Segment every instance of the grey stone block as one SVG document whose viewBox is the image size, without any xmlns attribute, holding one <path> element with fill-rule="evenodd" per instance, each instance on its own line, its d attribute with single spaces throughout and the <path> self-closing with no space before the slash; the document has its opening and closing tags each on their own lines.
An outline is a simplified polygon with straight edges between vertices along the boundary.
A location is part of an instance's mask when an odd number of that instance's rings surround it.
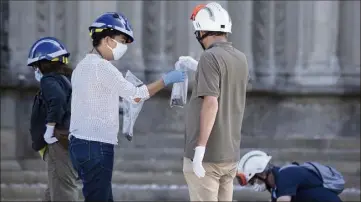
<svg viewBox="0 0 361 202">
<path fill-rule="evenodd" d="M 348 149 L 360 149 L 360 138 L 354 137 L 343 138 L 339 137 L 329 138 L 325 137 L 321 138 L 305 138 L 301 137 L 297 138 L 278 138 L 263 136 L 254 136 L 242 135 L 241 139 L 241 143 L 240 147 L 244 149 L 247 148 L 270 148 L 274 149 L 281 148 L 293 148 L 316 149 L 339 149 L 343 150 Z M 157 148 L 161 146 L 169 148 L 184 148 L 184 134 L 180 133 L 154 133 L 150 132 L 148 133 L 138 133 L 134 134 L 132 143 L 130 142 L 123 137 L 124 136 L 119 136 L 119 147 L 124 148 Z"/>
<path fill-rule="evenodd" d="M 121 160 L 115 157 L 114 168 L 115 171 L 128 172 L 146 172 L 177 173 L 181 173 L 183 164 L 181 159 L 177 160 Z M 21 171 L 19 170 L 28 171 L 46 171 L 46 166 L 44 161 L 39 158 L 37 159 L 13 160 L 1 160 L 1 170 L 4 171 Z M 339 170 L 342 173 L 346 175 L 360 175 L 360 161 L 353 162 L 341 161 L 318 161 L 322 164 L 332 166 Z M 280 166 L 285 165 L 291 163 L 290 161 L 274 161 L 273 164 Z"/>
<path fill-rule="evenodd" d="M 273 156 L 273 159 L 277 161 L 326 161 L 330 160 L 337 161 L 337 160 L 344 161 L 359 161 L 360 157 L 360 150 L 348 150 L 344 151 L 340 150 L 332 150 L 302 149 L 270 149 L 264 148 L 263 150 Z M 145 149 L 141 148 L 117 148 L 115 152 L 118 159 L 123 160 L 147 160 L 151 159 L 162 160 L 172 160 L 182 159 L 183 154 L 184 150 L 180 148 L 149 148 Z M 251 149 L 241 149 L 241 155 L 243 155 Z"/>
<path fill-rule="evenodd" d="M 1 144 L 1 159 L 14 159 L 16 158 L 17 148 L 17 140 L 16 133 L 14 129 L 5 129 L 1 128 L 0 130 Z"/>
<path fill-rule="evenodd" d="M 113 183 L 113 195 L 115 200 L 134 201 L 189 201 L 189 196 L 187 188 L 185 185 L 176 186 L 178 185 L 163 186 L 154 184 L 152 185 L 123 185 Z M 12 185 L 7 185 L 1 184 L 1 199 L 9 201 L 16 200 L 28 201 L 39 200 L 42 198 L 44 190 L 46 189 L 46 185 L 42 184 L 26 185 L 22 184 Z M 267 201 L 271 198 L 268 192 L 257 193 L 249 189 L 241 188 L 239 186 L 234 189 L 233 201 Z M 347 189 L 340 195 L 343 201 L 360 201 L 360 191 L 357 189 Z M 79 186 L 79 192 L 80 200 L 83 199 L 80 188 Z"/>
<path fill-rule="evenodd" d="M 138 172 L 130 171 L 126 172 L 118 171 L 114 171 L 112 181 L 113 183 L 126 184 L 134 184 L 141 185 L 148 184 L 171 185 L 171 184 L 180 185 L 186 184 L 183 173 L 179 172 Z M 30 184 L 47 183 L 47 171 L 1 171 L 1 183 L 6 184 Z M 347 188 L 360 188 L 360 175 L 344 175 L 345 180 Z"/>
<path fill-rule="evenodd" d="M 16 101 L 17 99 L 16 92 L 7 90 L 1 89 L 0 99 L 1 111 L 1 128 L 15 128 L 16 126 Z"/>
</svg>

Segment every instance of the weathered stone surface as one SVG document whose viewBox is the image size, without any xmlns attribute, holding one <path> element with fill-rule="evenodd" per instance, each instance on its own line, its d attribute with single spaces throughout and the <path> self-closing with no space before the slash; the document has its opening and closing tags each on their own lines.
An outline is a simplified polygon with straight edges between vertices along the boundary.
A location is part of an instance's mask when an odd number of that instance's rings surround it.
<svg viewBox="0 0 361 202">
<path fill-rule="evenodd" d="M 150 185 L 139 186 L 129 185 L 113 184 L 113 195 L 115 200 L 134 201 L 185 201 L 189 200 L 189 196 L 188 191 L 186 186 L 180 186 L 174 185 L 168 186 L 154 185 L 156 184 Z M 1 199 L 10 201 L 10 199 L 24 200 L 29 201 L 40 200 L 46 187 L 46 184 L 28 185 L 19 184 L 17 185 L 7 185 L 1 184 Z M 265 192 L 257 193 L 249 189 L 241 188 L 238 185 L 235 189 L 233 199 L 237 201 L 268 201 L 270 197 L 269 193 Z M 360 201 L 360 191 L 352 189 L 347 189 L 340 195 L 343 201 Z M 79 196 L 82 196 L 80 188 L 79 190 Z"/>
<path fill-rule="evenodd" d="M 144 184 L 172 185 L 173 184 L 178 185 L 182 185 L 186 184 L 184 177 L 182 172 L 135 172 L 127 171 L 129 172 L 117 171 L 113 171 L 113 175 L 112 182 L 122 184 L 135 184 L 139 185 Z M 45 184 L 47 183 L 47 171 L 1 171 L 1 184 L 36 184 L 40 183 Z M 356 175 L 343 175 L 346 182 L 345 188 L 360 188 L 360 178 Z M 80 180 L 78 183 L 81 184 Z M 236 179 L 234 182 L 236 183 Z"/>
<path fill-rule="evenodd" d="M 244 120 L 242 127 L 242 134 L 251 135 L 281 136 L 286 137 L 295 136 L 312 138 L 319 137 L 352 136 L 360 138 L 360 118 L 360 105 L 359 98 L 353 98 L 319 97 L 271 97 L 254 97 L 248 96 Z"/>
<path fill-rule="evenodd" d="M 16 151 L 17 137 L 15 136 L 16 132 L 11 129 L 7 130 L 8 129 L 2 129 L 0 130 L 1 134 L 1 159 L 12 159 L 16 158 Z"/>
<path fill-rule="evenodd" d="M 182 160 L 177 158 L 178 159 L 163 159 L 131 160 L 126 160 L 118 159 L 118 155 L 116 155 L 116 159 L 114 163 L 114 170 L 123 172 L 156 173 L 182 173 Z M 46 166 L 44 161 L 39 158 L 34 159 L 17 160 L 1 160 L 1 169 L 3 172 L 8 171 L 46 171 Z M 360 175 L 360 161 L 340 161 L 331 159 L 330 161 L 324 160 L 319 162 L 323 164 L 333 166 L 345 175 L 356 176 Z M 295 159 L 290 159 L 287 161 L 279 161 L 275 160 L 273 164 L 281 166 L 289 163 Z"/>
</svg>

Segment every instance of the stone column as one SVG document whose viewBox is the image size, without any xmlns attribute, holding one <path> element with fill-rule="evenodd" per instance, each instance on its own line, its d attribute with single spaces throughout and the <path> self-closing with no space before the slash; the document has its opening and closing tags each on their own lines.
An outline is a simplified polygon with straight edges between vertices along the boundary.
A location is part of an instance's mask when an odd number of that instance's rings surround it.
<svg viewBox="0 0 361 202">
<path fill-rule="evenodd" d="M 250 78 L 254 78 L 253 63 L 253 59 L 252 40 L 253 36 L 252 32 L 253 12 L 253 1 L 228 1 L 228 11 L 231 17 L 232 21 L 232 33 L 230 36 L 230 40 L 233 44 L 233 46 L 241 51 L 246 55 L 249 69 L 249 74 Z"/>
<path fill-rule="evenodd" d="M 147 82 L 150 82 L 159 79 L 163 73 L 172 69 L 174 64 L 173 57 L 173 42 L 174 26 L 177 26 L 171 20 L 173 13 L 175 10 L 172 5 L 176 2 L 162 1 L 144 1 L 144 7 L 148 9 L 143 10 L 144 13 L 143 18 L 144 27 L 143 36 L 143 45 L 144 55 L 146 70 L 146 78 Z"/>
<path fill-rule="evenodd" d="M 342 84 L 346 86 L 353 86 L 359 89 L 360 87 L 360 1 L 340 1 L 339 30 L 339 38 L 337 51 L 341 67 L 342 77 Z"/>
<path fill-rule="evenodd" d="M 130 70 L 136 76 L 143 81 L 145 80 L 145 67 L 143 57 L 143 49 L 142 45 L 143 41 L 142 35 L 143 31 L 143 1 L 117 1 L 117 9 L 127 17 L 131 24 L 134 34 L 135 41 L 129 45 L 126 53 L 117 63 L 117 65 L 125 74 L 126 70 Z"/>
<path fill-rule="evenodd" d="M 16 104 L 17 94 L 14 92 L 8 91 L 1 89 L 0 101 L 1 107 L 1 134 L 0 132 L 1 138 L 1 159 L 15 159 L 17 155 L 16 156 L 17 151 L 16 149 L 18 145 L 19 141 L 19 137 L 17 134 L 17 125 L 16 118 L 17 112 L 16 114 L 17 109 Z"/>
<path fill-rule="evenodd" d="M 299 15 L 298 28 L 299 32 L 298 39 L 298 57 L 295 70 L 296 72 L 295 82 L 300 85 L 307 86 L 329 86 L 336 85 L 339 79 L 340 75 L 338 59 L 336 55 L 336 50 L 338 30 L 338 9 L 339 1 L 299 1 Z"/>
<path fill-rule="evenodd" d="M 254 62 L 253 64 L 255 75 L 257 81 L 261 86 L 270 87 L 274 85 L 276 80 L 276 76 L 275 51 L 275 31 L 276 27 L 275 20 L 275 16 L 276 10 L 274 1 L 255 1 L 253 4 L 253 27 L 252 31 L 253 35 L 252 42 L 252 46 Z"/>
<path fill-rule="evenodd" d="M 18 78 L 23 79 L 33 77 L 33 72 L 30 76 L 30 68 L 26 66 L 27 60 L 28 52 L 31 46 L 39 37 L 37 34 L 38 27 L 36 26 L 40 23 L 37 20 L 37 16 L 36 1 L 10 1 L 9 4 L 9 52 L 10 58 L 9 65 L 14 76 L 18 76 Z"/>
<path fill-rule="evenodd" d="M 70 59 L 71 64 L 70 65 L 74 68 L 76 67 L 77 63 L 79 49 L 78 48 L 78 35 L 77 31 L 82 29 L 78 27 L 79 23 L 78 22 L 78 2 L 76 1 L 61 1 L 64 5 L 65 9 L 64 19 L 65 23 L 64 27 L 64 34 L 63 38 L 65 43 L 68 50 L 71 54 L 69 59 Z M 89 37 L 89 35 L 82 37 L 85 38 Z M 88 43 L 90 43 L 89 40 Z M 84 51 L 83 49 L 82 52 Z"/>
<path fill-rule="evenodd" d="M 75 30 L 77 34 L 77 51 L 78 49 L 77 55 L 75 61 L 78 62 L 92 49 L 91 39 L 89 33 L 88 27 L 92 24 L 94 20 L 102 14 L 108 12 L 117 11 L 116 5 L 116 1 L 77 1 L 78 6 L 77 17 L 78 20 L 77 25 L 77 30 Z"/>
</svg>

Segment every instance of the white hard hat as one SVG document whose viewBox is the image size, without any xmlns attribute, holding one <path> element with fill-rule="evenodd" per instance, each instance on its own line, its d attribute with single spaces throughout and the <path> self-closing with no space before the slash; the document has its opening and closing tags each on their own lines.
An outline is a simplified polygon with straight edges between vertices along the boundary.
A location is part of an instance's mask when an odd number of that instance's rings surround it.
<svg viewBox="0 0 361 202">
<path fill-rule="evenodd" d="M 266 168 L 270 161 L 272 157 L 268 155 L 264 152 L 259 150 L 252 150 L 244 155 L 239 162 L 237 166 L 237 176 L 243 179 L 241 180 L 243 181 L 241 185 L 246 185 L 251 178 L 255 176 L 255 174 L 260 173 L 262 173 Z"/>
<path fill-rule="evenodd" d="M 193 25 L 195 29 L 195 31 L 215 31 L 220 32 L 231 33 L 232 25 L 231 19 L 227 11 L 219 4 L 215 2 L 210 3 L 198 5 L 198 6 L 194 8 L 191 18 L 192 22 L 193 20 Z"/>
</svg>

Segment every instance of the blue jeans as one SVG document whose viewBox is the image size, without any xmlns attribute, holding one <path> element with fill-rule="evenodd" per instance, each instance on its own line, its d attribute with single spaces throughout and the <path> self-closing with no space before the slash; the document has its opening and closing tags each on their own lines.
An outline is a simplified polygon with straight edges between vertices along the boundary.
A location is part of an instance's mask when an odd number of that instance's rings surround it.
<svg viewBox="0 0 361 202">
<path fill-rule="evenodd" d="M 71 161 L 75 169 L 78 173 L 79 177 L 82 181 L 83 185 L 82 191 L 86 202 L 100 201 L 107 202 L 113 202 L 112 187 L 111 183 L 114 160 L 114 145 L 111 144 L 84 140 L 76 138 L 71 135 L 69 147 L 69 150 Z"/>
</svg>

